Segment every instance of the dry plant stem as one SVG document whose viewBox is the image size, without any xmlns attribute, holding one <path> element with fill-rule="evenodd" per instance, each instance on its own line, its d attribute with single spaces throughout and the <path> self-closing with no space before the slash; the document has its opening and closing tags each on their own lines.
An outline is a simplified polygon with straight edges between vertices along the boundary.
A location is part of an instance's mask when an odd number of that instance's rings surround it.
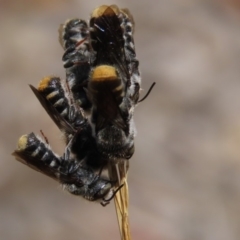
<svg viewBox="0 0 240 240">
<path fill-rule="evenodd" d="M 110 165 L 109 166 L 109 175 L 111 180 L 116 181 L 118 182 L 117 186 L 124 184 L 122 188 L 117 192 L 114 198 L 115 206 L 116 211 L 118 220 L 119 228 L 121 236 L 121 240 L 131 240 L 128 213 L 129 196 L 128 191 L 127 176 L 128 164 L 129 164 L 128 160 L 125 160 L 125 159 L 116 164 Z"/>
</svg>

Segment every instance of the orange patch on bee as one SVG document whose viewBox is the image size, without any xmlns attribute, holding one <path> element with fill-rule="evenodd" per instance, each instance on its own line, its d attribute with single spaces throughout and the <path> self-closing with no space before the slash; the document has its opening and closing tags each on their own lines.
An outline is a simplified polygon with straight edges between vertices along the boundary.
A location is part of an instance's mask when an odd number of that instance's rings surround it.
<svg viewBox="0 0 240 240">
<path fill-rule="evenodd" d="M 113 67 L 108 65 L 102 65 L 95 68 L 92 73 L 92 81 L 97 81 L 99 82 L 109 80 L 116 80 L 118 77 L 116 70 L 117 69 Z"/>
<path fill-rule="evenodd" d="M 115 5 L 107 6 L 108 5 L 103 5 L 97 8 L 93 11 L 91 16 L 92 18 L 96 18 L 100 17 L 104 15 L 108 15 L 112 16 L 110 15 L 116 14 L 116 15 L 120 12 L 119 8 Z"/>
<path fill-rule="evenodd" d="M 49 83 L 52 79 L 52 77 L 48 77 L 50 76 L 43 78 L 40 82 L 38 88 L 39 91 L 43 91 L 45 89 L 49 86 Z"/>
</svg>

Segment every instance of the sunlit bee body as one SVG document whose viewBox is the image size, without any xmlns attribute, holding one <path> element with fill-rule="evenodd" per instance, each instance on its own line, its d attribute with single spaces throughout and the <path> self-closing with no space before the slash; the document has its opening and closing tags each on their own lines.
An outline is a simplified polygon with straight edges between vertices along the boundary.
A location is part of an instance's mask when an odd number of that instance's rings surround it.
<svg viewBox="0 0 240 240">
<path fill-rule="evenodd" d="M 95 54 L 88 86 L 88 95 L 93 105 L 92 110 L 92 116 L 91 120 L 93 124 L 95 132 L 97 144 L 99 151 L 107 156 L 111 159 L 115 159 L 122 158 L 129 159 L 134 152 L 134 143 L 135 129 L 133 119 L 133 110 L 138 101 L 140 86 L 140 75 L 138 69 L 138 62 L 135 57 L 135 52 L 133 40 L 133 26 L 132 17 L 129 17 L 126 10 L 122 10 L 114 6 L 102 6 L 94 10 L 91 16 L 90 23 L 90 42 Z M 132 77 L 133 72 L 138 75 L 137 79 Z M 137 62 L 136 68 L 133 67 L 133 62 Z M 131 53 L 128 49 L 130 45 Z"/>
<path fill-rule="evenodd" d="M 34 169 L 60 182 L 63 186 L 63 188 L 72 194 L 81 196 L 90 201 L 95 201 L 99 200 L 102 201 L 102 205 L 106 205 L 108 202 L 107 198 L 111 198 L 114 193 L 112 190 L 112 184 L 109 180 L 102 178 L 94 173 L 90 168 L 83 167 L 80 162 L 75 160 L 69 159 L 68 153 L 63 155 L 65 156 L 60 157 L 53 152 L 48 144 L 32 133 L 28 135 L 24 135 L 19 139 L 18 143 L 18 147 L 13 154 L 17 160 Z"/>
</svg>

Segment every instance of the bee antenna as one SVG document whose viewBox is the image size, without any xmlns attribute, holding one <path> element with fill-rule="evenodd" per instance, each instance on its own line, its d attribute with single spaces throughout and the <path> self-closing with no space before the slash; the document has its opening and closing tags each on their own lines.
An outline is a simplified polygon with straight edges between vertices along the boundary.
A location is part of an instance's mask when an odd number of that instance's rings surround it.
<svg viewBox="0 0 240 240">
<path fill-rule="evenodd" d="M 152 90 L 156 83 L 155 81 L 153 84 L 152 82 L 152 84 L 148 91 L 142 99 L 137 102 L 139 103 L 145 100 L 148 96 Z"/>
<path fill-rule="evenodd" d="M 114 198 L 117 193 L 124 185 L 123 183 L 122 185 L 121 185 L 115 190 L 114 191 L 111 197 L 107 199 L 103 198 L 102 200 L 104 201 L 100 203 L 101 205 L 105 207 L 106 205 L 110 203 L 110 201 Z"/>
</svg>

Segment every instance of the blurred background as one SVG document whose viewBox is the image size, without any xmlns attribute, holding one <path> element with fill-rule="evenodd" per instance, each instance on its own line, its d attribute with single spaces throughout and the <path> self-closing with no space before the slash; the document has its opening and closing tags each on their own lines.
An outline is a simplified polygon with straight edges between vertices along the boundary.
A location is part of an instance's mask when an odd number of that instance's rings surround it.
<svg viewBox="0 0 240 240">
<path fill-rule="evenodd" d="M 18 138 L 23 134 L 33 132 L 38 133 L 41 128 L 47 136 L 54 150 L 59 154 L 63 153 L 64 146 L 60 138 L 60 133 L 41 106 L 27 84 L 37 85 L 42 77 L 53 74 L 65 78 L 61 60 L 63 52 L 58 41 L 58 26 L 67 19 L 76 17 L 88 19 L 91 11 L 102 4 L 116 4 L 120 7 L 128 7 L 135 18 L 136 26 L 135 39 L 137 56 L 140 61 L 142 76 L 142 87 L 145 93 L 153 81 L 158 82 L 150 96 L 136 108 L 135 119 L 138 131 L 135 156 L 130 160 L 129 182 L 130 194 L 130 215 L 132 240 L 148 239 L 153 240 L 240 240 L 240 39 L 240 0 L 166 0 L 100 1 L 28 0 L 8 1 L 0 0 L 0 107 L 1 111 L 0 142 L 0 239 L 37 240 L 120 239 L 113 202 L 104 209 L 100 204 L 90 203 L 82 199 L 63 192 L 56 182 L 15 161 L 11 154 L 16 147 Z"/>
</svg>

